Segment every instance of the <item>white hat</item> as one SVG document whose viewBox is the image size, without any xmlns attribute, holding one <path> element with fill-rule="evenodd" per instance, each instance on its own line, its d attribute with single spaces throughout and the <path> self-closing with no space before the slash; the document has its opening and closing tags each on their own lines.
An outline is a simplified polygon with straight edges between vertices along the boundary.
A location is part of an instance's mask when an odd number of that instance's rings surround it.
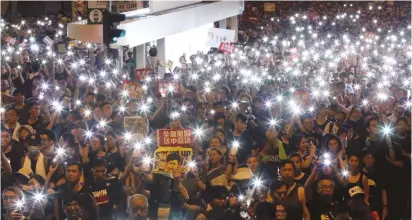
<svg viewBox="0 0 412 220">
<path fill-rule="evenodd" d="M 30 134 L 34 134 L 34 129 L 29 125 L 22 125 L 19 130 L 22 131 L 20 130 L 24 128 L 30 132 Z"/>
</svg>

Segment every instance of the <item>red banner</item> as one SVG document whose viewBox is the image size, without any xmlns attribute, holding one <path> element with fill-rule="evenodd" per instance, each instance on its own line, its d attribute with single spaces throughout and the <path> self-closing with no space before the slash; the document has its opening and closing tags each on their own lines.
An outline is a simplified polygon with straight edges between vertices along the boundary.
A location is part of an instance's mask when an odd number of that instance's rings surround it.
<svg viewBox="0 0 412 220">
<path fill-rule="evenodd" d="M 135 77 L 137 81 L 138 80 L 139 82 L 139 80 L 143 80 L 152 72 L 154 71 L 150 68 L 144 68 L 142 69 L 136 69 Z"/>
<path fill-rule="evenodd" d="M 231 44 L 223 42 L 222 41 L 219 47 L 219 51 L 222 51 L 227 53 L 231 53 L 235 52 L 235 46 Z"/>
<path fill-rule="evenodd" d="M 190 129 L 175 129 L 177 130 L 171 129 L 158 129 L 157 132 L 157 138 L 158 146 L 175 146 L 192 145 L 193 143 L 193 139 L 192 130 Z"/>
</svg>

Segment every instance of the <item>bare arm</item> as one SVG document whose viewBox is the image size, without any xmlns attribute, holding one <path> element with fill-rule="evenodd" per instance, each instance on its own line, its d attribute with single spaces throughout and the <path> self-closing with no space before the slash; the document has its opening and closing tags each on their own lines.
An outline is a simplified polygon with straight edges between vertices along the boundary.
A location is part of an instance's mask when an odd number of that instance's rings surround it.
<svg viewBox="0 0 412 220">
<path fill-rule="evenodd" d="M 368 177 L 365 175 L 363 175 L 362 181 L 364 193 L 365 197 L 364 196 L 364 200 L 368 205 L 369 203 L 369 192 Z"/>
<path fill-rule="evenodd" d="M 2 151 L 1 156 L 1 163 L 2 167 L 4 170 L 4 172 L 8 173 L 12 173 L 12 169 L 9 162 L 6 157 L 4 153 Z"/>
<path fill-rule="evenodd" d="M 306 159 L 302 164 L 303 169 L 304 168 L 308 168 L 309 167 L 316 152 L 316 147 L 313 143 L 310 150 L 310 153 Z"/>
<path fill-rule="evenodd" d="M 310 214 L 308 209 L 306 205 L 306 201 L 304 188 L 303 187 L 299 187 L 298 190 L 298 196 L 302 206 L 303 215 L 303 219 L 306 220 L 310 220 Z"/>
<path fill-rule="evenodd" d="M 292 138 L 293 133 L 295 125 L 297 118 L 296 120 L 296 115 L 294 115 L 292 119 L 291 123 L 287 131 L 287 137 L 288 139 Z"/>
<path fill-rule="evenodd" d="M 386 189 L 382 189 L 382 208 L 383 206 L 382 211 L 382 219 L 385 220 L 386 220 L 388 214 L 387 203 L 388 205 L 387 200 L 387 196 Z"/>
</svg>

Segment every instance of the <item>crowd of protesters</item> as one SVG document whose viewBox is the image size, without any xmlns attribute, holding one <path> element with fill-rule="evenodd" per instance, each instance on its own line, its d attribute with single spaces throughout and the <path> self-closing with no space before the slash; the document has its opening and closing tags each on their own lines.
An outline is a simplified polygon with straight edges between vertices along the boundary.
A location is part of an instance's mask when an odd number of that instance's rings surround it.
<svg viewBox="0 0 412 220">
<path fill-rule="evenodd" d="M 15 24 L 1 21 L 1 159 L 2 219 L 193 219 L 200 220 L 277 219 L 368 219 L 405 220 L 411 217 L 411 103 L 410 96 L 411 66 L 410 17 L 410 2 L 392 4 L 387 2 L 308 2 L 305 8 L 296 6 L 279 16 L 255 12 L 242 16 L 237 50 L 229 53 L 213 49 L 207 53 L 200 52 L 189 57 L 182 56 L 175 69 L 161 76 L 156 71 L 166 65 L 157 58 L 156 48 L 150 48 L 147 64 L 153 70 L 145 77 L 131 77 L 127 68 L 120 69 L 115 57 L 106 52 L 103 45 L 74 41 L 67 43 L 64 24 L 59 24 L 57 16 L 22 20 Z M 171 164 L 171 175 L 152 172 L 153 155 L 158 146 L 156 135 L 158 129 L 181 129 L 192 128 L 194 142 L 189 146 L 193 151 L 189 172 L 183 172 L 183 157 L 178 154 L 167 155 L 167 162 Z M 124 117 L 143 116 L 144 122 L 138 134 L 130 132 L 124 123 Z M 124 80 L 138 82 L 144 94 L 136 98 L 120 87 Z M 171 84 L 163 94 L 158 89 L 158 81 Z M 125 63 L 130 62 L 131 53 L 125 53 Z M 250 16 L 259 16 L 251 21 Z"/>
</svg>

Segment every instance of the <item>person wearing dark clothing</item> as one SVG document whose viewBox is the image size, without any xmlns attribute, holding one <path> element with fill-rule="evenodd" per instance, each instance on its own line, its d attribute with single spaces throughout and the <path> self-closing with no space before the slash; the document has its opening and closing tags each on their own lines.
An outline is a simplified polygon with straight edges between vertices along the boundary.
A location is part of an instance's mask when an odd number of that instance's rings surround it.
<svg viewBox="0 0 412 220">
<path fill-rule="evenodd" d="M 247 158 L 253 149 L 254 151 L 254 146 L 252 137 L 247 129 L 246 130 L 247 124 L 247 118 L 243 114 L 239 114 L 236 116 L 235 127 L 230 136 L 228 144 L 229 144 L 230 148 L 234 147 L 233 145 L 238 142 L 239 146 L 234 146 L 238 148 L 238 156 L 237 154 L 239 164 L 243 164 L 247 162 Z"/>
</svg>

